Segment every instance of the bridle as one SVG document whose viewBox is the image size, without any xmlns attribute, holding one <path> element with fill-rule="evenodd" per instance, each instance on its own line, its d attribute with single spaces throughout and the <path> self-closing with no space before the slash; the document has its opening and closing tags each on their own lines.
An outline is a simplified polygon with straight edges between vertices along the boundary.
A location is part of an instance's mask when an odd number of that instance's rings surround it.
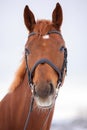
<svg viewBox="0 0 87 130">
<path fill-rule="evenodd" d="M 30 114 L 33 108 L 34 96 L 34 92 L 35 88 L 34 87 L 33 78 L 35 70 L 39 64 L 44 64 L 45 63 L 49 65 L 49 66 L 55 70 L 58 76 L 57 87 L 57 89 L 59 89 L 61 85 L 62 85 L 64 72 L 66 73 L 67 71 L 67 47 L 66 49 L 63 45 L 60 49 L 61 52 L 63 49 L 64 53 L 64 57 L 63 64 L 61 70 L 53 63 L 48 59 L 44 58 L 41 59 L 36 62 L 31 69 L 32 70 L 29 69 L 28 64 L 28 58 L 27 58 L 29 54 L 30 54 L 29 49 L 25 48 L 25 54 L 26 68 L 28 75 L 28 82 L 31 89 L 33 95 L 31 99 L 31 103 L 30 106 L 29 111 L 26 122 L 25 123 L 24 130 L 26 130 L 29 120 L 30 116 Z M 47 34 L 47 35 L 54 34 L 58 34 L 62 39 L 62 36 L 60 32 L 55 30 L 51 30 L 53 31 L 49 31 Z M 30 38 L 32 36 L 35 35 L 37 34 L 35 32 L 31 32 L 29 35 Z M 50 113 L 50 109 L 46 118 L 48 119 Z M 43 125 L 44 127 L 44 124 L 47 122 L 44 122 Z M 41 130 L 44 128 L 42 126 Z"/>
<path fill-rule="evenodd" d="M 62 85 L 64 70 L 66 74 L 67 70 L 67 47 L 66 49 L 63 45 L 60 49 L 60 51 L 64 50 L 64 59 L 63 64 L 61 70 L 54 64 L 49 60 L 45 58 L 43 58 L 39 60 L 35 63 L 31 69 L 31 71 L 28 66 L 28 62 L 27 58 L 30 52 L 29 51 L 26 47 L 25 50 L 25 55 L 26 65 L 26 69 L 28 74 L 28 78 L 29 84 L 32 90 L 34 89 L 32 87 L 34 86 L 33 82 L 33 78 L 34 72 L 37 67 L 39 64 L 43 64 L 46 63 L 47 64 L 54 69 L 57 73 L 59 78 L 58 77 L 57 86 L 58 87 L 62 86 L 61 85 L 61 83 Z M 55 30 L 51 30 L 53 31 L 50 31 L 46 34 L 49 35 L 54 33 L 60 35 L 62 39 L 62 36 L 60 32 Z M 35 34 L 37 33 L 33 32 L 29 34 L 29 38 L 30 37 L 34 35 L 37 35 Z"/>
</svg>

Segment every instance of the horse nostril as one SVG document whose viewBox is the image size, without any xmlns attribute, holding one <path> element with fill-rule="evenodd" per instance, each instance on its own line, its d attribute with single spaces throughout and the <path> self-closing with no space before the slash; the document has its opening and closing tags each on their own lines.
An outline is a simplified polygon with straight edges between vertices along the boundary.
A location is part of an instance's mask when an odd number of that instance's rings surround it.
<svg viewBox="0 0 87 130">
<path fill-rule="evenodd" d="M 47 97 L 51 95 L 52 93 L 53 95 L 54 89 L 53 85 L 50 81 L 49 83 L 44 83 L 38 84 L 35 88 L 35 89 L 34 93 L 36 97 L 46 98 Z"/>
<path fill-rule="evenodd" d="M 54 88 L 52 83 L 49 83 L 50 87 L 50 94 L 52 94 L 54 92 Z"/>
</svg>

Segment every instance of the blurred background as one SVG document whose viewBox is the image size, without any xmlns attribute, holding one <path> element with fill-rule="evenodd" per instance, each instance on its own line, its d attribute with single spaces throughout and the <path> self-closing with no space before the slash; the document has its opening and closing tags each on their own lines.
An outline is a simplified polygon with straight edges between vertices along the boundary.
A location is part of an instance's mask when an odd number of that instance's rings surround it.
<svg viewBox="0 0 87 130">
<path fill-rule="evenodd" d="M 68 49 L 68 72 L 63 86 L 60 90 L 59 95 L 56 102 L 55 110 L 53 120 L 52 130 L 55 129 L 59 128 L 62 130 L 65 128 L 70 130 L 74 129 L 77 130 L 86 130 L 87 128 L 87 0 L 43 0 L 45 1 L 37 0 L 20 0 L 22 1 L 14 0 L 16 1 L 11 0 L 5 1 L 7 0 L 0 0 L 0 100 L 2 99 L 7 92 L 10 85 L 14 77 L 16 71 L 21 61 L 21 59 L 23 55 L 24 50 L 24 46 L 27 40 L 28 34 L 28 32 L 24 24 L 23 13 L 24 8 L 26 4 L 30 7 L 35 16 L 36 20 L 41 19 L 47 19 L 51 20 L 52 16 L 52 12 L 55 7 L 57 2 L 61 4 L 63 11 L 63 23 L 61 28 L 64 39 L 66 43 L 66 45 Z M 54 129 L 54 125 L 55 123 L 55 127 Z"/>
</svg>

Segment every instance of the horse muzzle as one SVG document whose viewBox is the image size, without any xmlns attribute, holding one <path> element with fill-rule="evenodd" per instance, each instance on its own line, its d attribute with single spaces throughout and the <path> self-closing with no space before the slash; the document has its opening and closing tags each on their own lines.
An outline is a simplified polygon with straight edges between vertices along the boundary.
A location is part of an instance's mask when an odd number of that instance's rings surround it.
<svg viewBox="0 0 87 130">
<path fill-rule="evenodd" d="M 34 98 L 38 107 L 44 109 L 48 109 L 53 107 L 55 103 L 55 100 L 58 94 L 58 88 L 54 87 L 54 85 L 50 82 L 41 82 L 37 84 L 34 86 Z"/>
</svg>

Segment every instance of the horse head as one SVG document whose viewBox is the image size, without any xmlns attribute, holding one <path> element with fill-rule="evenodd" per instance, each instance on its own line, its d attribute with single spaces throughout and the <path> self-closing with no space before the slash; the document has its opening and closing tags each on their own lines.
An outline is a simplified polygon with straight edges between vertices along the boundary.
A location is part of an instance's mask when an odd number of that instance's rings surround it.
<svg viewBox="0 0 87 130">
<path fill-rule="evenodd" d="M 59 3 L 57 3 L 55 9 L 53 10 L 52 17 L 52 21 L 44 20 L 40 20 L 36 22 L 33 12 L 30 10 L 28 6 L 25 6 L 24 13 L 24 21 L 27 28 L 30 33 L 26 44 L 25 46 L 26 64 L 28 73 L 29 83 L 30 85 L 33 89 L 34 98 L 36 102 L 37 106 L 38 106 L 42 108 L 50 108 L 54 105 L 56 96 L 57 96 L 60 86 L 62 86 L 65 75 L 66 74 L 67 52 L 65 45 L 65 43 L 62 36 L 60 28 L 62 24 L 63 17 L 62 13 L 62 9 Z"/>
</svg>

